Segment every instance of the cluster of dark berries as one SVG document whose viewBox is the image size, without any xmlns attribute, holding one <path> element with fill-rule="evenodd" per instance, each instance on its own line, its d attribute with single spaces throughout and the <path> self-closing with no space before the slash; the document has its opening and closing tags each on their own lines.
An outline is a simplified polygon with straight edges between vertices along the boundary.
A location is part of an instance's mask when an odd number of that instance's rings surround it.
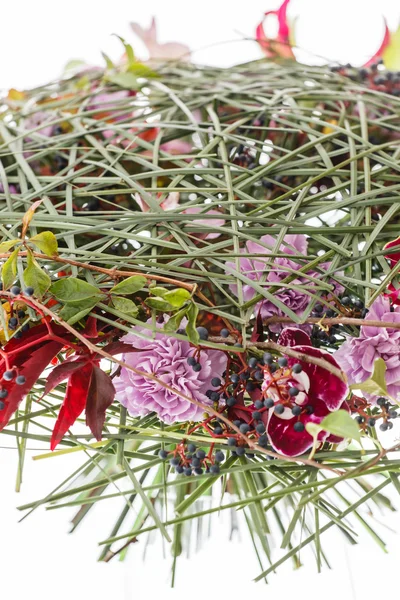
<svg viewBox="0 0 400 600">
<path fill-rule="evenodd" d="M 8 323 L 8 329 L 12 331 L 18 330 L 13 336 L 13 338 L 18 339 L 22 337 L 25 332 L 29 331 L 30 327 L 29 323 L 23 323 L 26 317 L 26 313 L 22 310 L 19 310 L 15 313 L 12 314 L 14 315 L 10 317 Z"/>
<path fill-rule="evenodd" d="M 383 61 L 379 60 L 374 64 L 369 67 L 355 68 L 350 64 L 342 65 L 335 65 L 330 67 L 330 70 L 343 76 L 347 77 L 353 81 L 366 85 L 369 89 L 378 90 L 394 96 L 400 96 L 400 72 L 394 72 L 386 70 L 381 67 Z"/>
<path fill-rule="evenodd" d="M 215 451 L 214 455 L 208 454 L 202 449 L 198 447 L 193 443 L 179 444 L 175 450 L 169 452 L 163 449 L 159 451 L 159 457 L 163 460 L 169 460 L 170 465 L 175 469 L 176 473 L 188 476 L 195 475 L 201 475 L 205 473 L 217 476 L 220 472 L 220 465 L 225 459 L 225 454 L 220 450 Z"/>
<path fill-rule="evenodd" d="M 24 385 L 26 381 L 25 375 L 17 375 L 16 369 L 12 368 L 4 372 L 1 379 L 5 382 L 10 382 L 14 380 L 17 385 Z M 6 399 L 8 395 L 8 390 L 0 384 L 0 410 L 4 410 L 6 403 Z"/>
<path fill-rule="evenodd" d="M 365 318 L 369 310 L 365 308 L 362 300 L 358 298 L 350 296 L 343 296 L 340 300 L 340 312 L 333 310 L 333 308 L 328 308 L 319 303 L 314 306 L 311 316 L 318 318 L 333 318 L 343 316 L 359 318 Z M 313 344 L 315 347 L 324 346 L 336 347 L 338 340 L 336 336 L 341 335 L 342 325 L 338 323 L 330 325 L 327 330 L 321 329 L 318 325 L 313 327 L 312 334 Z"/>
<path fill-rule="evenodd" d="M 398 418 L 398 413 L 393 405 L 392 407 L 387 398 L 379 397 L 377 400 L 377 406 L 372 409 L 372 416 L 367 414 L 363 409 L 363 407 L 359 410 L 360 414 L 355 417 L 356 422 L 360 425 L 361 429 L 365 430 L 367 426 L 370 427 L 375 427 L 378 420 L 382 420 L 379 426 L 379 429 L 384 432 L 393 428 L 392 420 Z"/>
</svg>

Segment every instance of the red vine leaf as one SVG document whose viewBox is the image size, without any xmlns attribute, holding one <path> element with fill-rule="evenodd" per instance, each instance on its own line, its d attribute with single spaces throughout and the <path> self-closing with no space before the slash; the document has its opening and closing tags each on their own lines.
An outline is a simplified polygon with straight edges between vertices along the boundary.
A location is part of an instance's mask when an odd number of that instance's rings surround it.
<svg viewBox="0 0 400 600">
<path fill-rule="evenodd" d="M 44 391 L 44 395 L 48 393 L 64 380 L 69 378 L 75 371 L 82 368 L 85 363 L 84 361 L 65 361 L 53 369 L 47 378 L 47 379 Z"/>
<path fill-rule="evenodd" d="M 116 391 L 112 383 L 110 376 L 103 371 L 98 366 L 93 366 L 93 368 L 86 405 L 86 422 L 97 440 L 101 440 L 102 428 L 105 420 L 106 410 L 112 403 L 114 399 Z"/>
<path fill-rule="evenodd" d="M 103 351 L 112 356 L 119 354 L 127 353 L 131 352 L 142 351 L 142 349 L 133 347 L 132 345 L 123 342 L 117 341 L 118 342 L 113 342 L 104 347 Z"/>
<path fill-rule="evenodd" d="M 50 446 L 53 451 L 65 434 L 84 410 L 86 403 L 91 382 L 92 375 L 94 367 L 93 363 L 88 363 L 81 368 L 73 372 L 69 378 L 65 397 L 53 431 Z"/>
</svg>

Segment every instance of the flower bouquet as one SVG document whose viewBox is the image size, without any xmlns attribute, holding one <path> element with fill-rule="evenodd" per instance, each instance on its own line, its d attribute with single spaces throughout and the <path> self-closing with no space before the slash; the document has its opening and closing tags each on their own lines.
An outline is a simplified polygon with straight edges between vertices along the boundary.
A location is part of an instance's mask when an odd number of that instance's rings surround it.
<svg viewBox="0 0 400 600">
<path fill-rule="evenodd" d="M 1 293 L 0 428 L 19 448 L 18 488 L 21 482 L 27 444 L 48 444 L 49 455 L 82 453 L 82 466 L 63 482 L 53 480 L 49 494 L 19 509 L 77 507 L 74 529 L 98 502 L 122 501 L 109 530 L 99 527 L 102 560 L 111 560 L 155 532 L 169 544 L 175 561 L 202 520 L 227 511 L 247 525 L 260 567 L 257 580 L 264 579 L 290 557 L 298 567 L 300 548 L 313 547 L 318 570 L 327 559 L 322 534 L 335 527 L 353 544 L 361 526 L 381 545 L 385 544 L 374 528 L 374 507 L 393 508 L 387 490 L 399 490 L 400 445 L 390 439 L 400 397 L 399 207 L 399 77 L 374 61 L 366 68 L 305 66 L 281 55 L 228 69 L 202 68 L 180 61 L 146 64 L 139 62 L 125 41 L 123 63 L 116 65 L 106 56 L 106 68 L 81 68 L 48 85 L 25 92 L 11 90 L 2 102 L 0 126 Z M 263 41 L 265 51 L 271 55 L 271 44 Z"/>
</svg>

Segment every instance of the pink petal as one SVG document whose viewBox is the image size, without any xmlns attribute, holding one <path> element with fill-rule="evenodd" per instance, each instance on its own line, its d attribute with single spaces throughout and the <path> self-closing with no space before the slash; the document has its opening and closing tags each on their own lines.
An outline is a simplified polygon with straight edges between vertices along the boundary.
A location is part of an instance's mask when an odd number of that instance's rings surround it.
<svg viewBox="0 0 400 600">
<path fill-rule="evenodd" d="M 287 8 L 290 0 L 284 0 L 279 9 L 272 11 L 268 11 L 264 14 L 264 18 L 262 22 L 260 22 L 256 29 L 256 40 L 260 45 L 264 53 L 268 57 L 280 56 L 287 58 L 294 58 L 290 43 L 290 32 L 287 17 Z M 265 18 L 270 15 L 275 15 L 278 20 L 278 33 L 275 39 L 267 38 L 263 25 Z"/>
<path fill-rule="evenodd" d="M 376 52 L 364 65 L 366 67 L 376 63 L 381 58 L 384 51 L 389 44 L 390 42 L 390 31 L 387 24 L 385 17 L 384 20 L 385 30 L 383 39 L 379 48 Z"/>
</svg>

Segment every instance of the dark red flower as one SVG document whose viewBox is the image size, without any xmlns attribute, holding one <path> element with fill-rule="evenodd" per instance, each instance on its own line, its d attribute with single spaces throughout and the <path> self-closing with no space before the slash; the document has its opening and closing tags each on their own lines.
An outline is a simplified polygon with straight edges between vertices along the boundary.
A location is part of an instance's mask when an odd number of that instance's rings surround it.
<svg viewBox="0 0 400 600">
<path fill-rule="evenodd" d="M 309 422 L 319 424 L 330 413 L 343 407 L 343 403 L 348 393 L 348 386 L 339 378 L 322 367 L 292 358 L 288 356 L 286 366 L 271 374 L 265 373 L 264 383 L 262 387 L 264 399 L 269 398 L 274 400 L 275 406 L 265 413 L 263 419 L 272 446 L 277 452 L 289 456 L 296 456 L 302 454 L 312 447 L 313 439 L 304 426 Z M 286 346 L 292 346 L 294 350 L 312 356 L 321 358 L 339 368 L 337 362 L 328 352 L 312 347 L 310 338 L 304 333 L 295 328 L 286 328 L 282 333 L 278 342 Z M 328 440 L 328 432 L 321 432 L 317 438 L 321 441 Z M 301 345 L 297 344 L 301 334 Z M 293 370 L 295 364 L 300 365 L 301 371 L 298 366 Z M 278 411 L 277 404 L 282 405 Z"/>
</svg>

